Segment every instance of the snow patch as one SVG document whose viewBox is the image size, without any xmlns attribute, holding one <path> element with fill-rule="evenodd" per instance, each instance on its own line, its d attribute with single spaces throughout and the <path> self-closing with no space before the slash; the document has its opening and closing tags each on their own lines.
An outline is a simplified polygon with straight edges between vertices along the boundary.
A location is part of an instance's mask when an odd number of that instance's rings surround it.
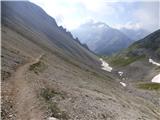
<svg viewBox="0 0 160 120">
<path fill-rule="evenodd" d="M 124 87 L 126 87 L 126 83 L 122 82 L 119 83 Z"/>
<path fill-rule="evenodd" d="M 100 60 L 102 64 L 101 63 L 102 68 L 100 68 L 106 71 L 111 72 L 112 71 L 112 67 L 110 67 L 108 63 L 106 63 L 101 57 Z"/>
<path fill-rule="evenodd" d="M 150 58 L 149 57 L 149 62 L 157 66 L 160 66 L 160 63 L 155 62 L 155 61 Z"/>
<path fill-rule="evenodd" d="M 103 24 L 98 25 L 99 28 L 102 28 L 106 26 Z"/>
<path fill-rule="evenodd" d="M 151 81 L 155 83 L 160 83 L 160 74 L 159 74 L 155 76 Z"/>
<path fill-rule="evenodd" d="M 155 76 L 151 81 L 155 83 L 160 83 L 160 74 L 159 74 Z M 160 63 L 155 62 L 155 61 L 150 58 L 149 61 L 151 63 L 157 66 L 160 66 Z"/>
<path fill-rule="evenodd" d="M 57 120 L 59 119 L 52 117 L 50 117 L 46 120 Z"/>
<path fill-rule="evenodd" d="M 121 78 L 123 74 L 123 73 L 124 72 L 119 71 L 118 73 L 120 76 Z"/>
</svg>

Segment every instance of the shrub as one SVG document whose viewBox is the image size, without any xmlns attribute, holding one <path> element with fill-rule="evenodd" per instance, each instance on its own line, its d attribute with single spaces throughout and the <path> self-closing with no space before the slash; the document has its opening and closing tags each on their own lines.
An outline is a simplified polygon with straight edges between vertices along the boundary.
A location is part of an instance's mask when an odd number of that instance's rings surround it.
<svg viewBox="0 0 160 120">
<path fill-rule="evenodd" d="M 40 94 L 41 98 L 42 97 L 47 101 L 48 101 L 57 94 L 59 94 L 52 89 L 46 88 L 42 88 Z"/>
<path fill-rule="evenodd" d="M 53 117 L 57 118 L 61 120 L 68 120 L 69 118 L 69 117 L 66 113 L 65 111 L 61 111 L 58 107 L 56 103 L 51 103 L 51 101 L 49 105 L 49 109 L 51 112 L 51 117 Z"/>
<path fill-rule="evenodd" d="M 39 61 L 38 62 L 31 65 L 30 65 L 29 69 L 30 71 L 34 71 L 34 73 L 38 74 L 44 70 L 46 66 L 44 63 L 45 62 Z"/>
<path fill-rule="evenodd" d="M 53 117 L 57 118 L 61 120 L 68 120 L 69 118 L 69 117 L 66 113 L 66 112 L 59 109 L 57 104 L 54 102 L 52 102 L 51 98 L 55 97 L 57 95 L 61 95 L 61 93 L 55 92 L 55 90 L 47 88 L 42 88 L 40 94 L 41 97 L 43 97 L 47 104 L 48 108 L 48 109 L 51 113 L 51 117 Z"/>
</svg>

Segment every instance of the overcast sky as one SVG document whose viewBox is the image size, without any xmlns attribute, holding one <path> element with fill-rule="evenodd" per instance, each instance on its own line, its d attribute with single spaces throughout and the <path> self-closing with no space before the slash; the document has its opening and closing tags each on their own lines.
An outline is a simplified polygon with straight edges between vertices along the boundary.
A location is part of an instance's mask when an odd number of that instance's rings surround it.
<svg viewBox="0 0 160 120">
<path fill-rule="evenodd" d="M 135 29 L 142 28 L 151 31 L 157 30 L 160 26 L 159 27 L 160 13 L 159 14 L 160 9 L 159 0 L 107 0 L 30 0 L 30 1 L 35 3 L 40 6 L 51 16 L 55 18 L 58 24 L 63 26 L 70 30 L 74 29 L 79 26 L 79 25 L 89 21 L 92 20 L 96 22 L 100 21 L 105 23 L 112 27 L 119 28 L 126 27 L 124 28 Z"/>
</svg>

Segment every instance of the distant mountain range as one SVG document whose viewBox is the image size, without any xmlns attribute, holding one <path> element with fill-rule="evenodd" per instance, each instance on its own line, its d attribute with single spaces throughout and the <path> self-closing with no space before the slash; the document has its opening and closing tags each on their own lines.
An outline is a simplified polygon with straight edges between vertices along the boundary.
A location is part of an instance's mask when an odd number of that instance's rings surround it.
<svg viewBox="0 0 160 120">
<path fill-rule="evenodd" d="M 141 39 L 148 35 L 150 32 L 146 30 L 142 29 L 132 29 L 123 28 L 119 29 L 119 30 L 129 37 L 131 39 L 134 41 L 140 40 Z"/>
<path fill-rule="evenodd" d="M 140 39 L 144 37 L 144 36 L 148 34 L 148 32 L 142 29 L 137 30 L 125 29 L 125 28 L 118 30 L 119 29 L 115 29 L 101 22 L 96 22 L 90 21 L 86 23 L 79 26 L 78 28 L 71 31 L 75 37 L 78 37 L 81 42 L 87 44 L 90 50 L 98 54 L 103 55 L 110 55 L 125 48 L 126 48 L 135 41 Z"/>
</svg>

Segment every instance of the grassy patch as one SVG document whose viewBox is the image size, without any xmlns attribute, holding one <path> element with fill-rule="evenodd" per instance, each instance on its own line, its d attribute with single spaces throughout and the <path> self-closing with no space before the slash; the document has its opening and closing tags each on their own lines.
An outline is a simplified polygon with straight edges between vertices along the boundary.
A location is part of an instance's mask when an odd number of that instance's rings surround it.
<svg viewBox="0 0 160 120">
<path fill-rule="evenodd" d="M 46 67 L 47 66 L 43 63 L 45 62 L 39 61 L 38 62 L 31 65 L 30 65 L 29 69 L 30 71 L 34 71 L 35 74 L 38 74 L 43 71 Z"/>
<path fill-rule="evenodd" d="M 53 102 L 52 99 L 54 97 L 57 95 L 61 95 L 63 97 L 61 93 L 57 92 L 53 89 L 47 88 L 43 88 L 42 90 L 41 88 L 40 95 L 43 99 L 44 99 L 47 104 L 47 109 L 50 111 L 51 115 L 49 116 L 57 118 L 61 120 L 68 120 L 69 118 L 69 117 L 66 113 L 65 111 L 60 110 L 60 109 L 57 104 L 58 103 Z"/>
<path fill-rule="evenodd" d="M 141 48 L 141 46 L 137 44 L 133 43 L 135 44 L 133 44 L 125 50 L 129 51 L 127 52 L 129 52 L 136 49 Z"/>
<path fill-rule="evenodd" d="M 52 96 L 53 98 L 54 96 L 59 94 L 60 93 L 56 92 L 52 89 L 46 88 L 42 88 L 40 94 L 40 96 L 44 98 L 46 102 L 47 101 L 51 100 Z"/>
<path fill-rule="evenodd" d="M 142 84 L 138 84 L 138 88 L 148 90 L 160 90 L 160 83 L 140 83 Z"/>
<path fill-rule="evenodd" d="M 51 117 L 53 117 L 57 118 L 61 120 L 68 120 L 69 118 L 69 117 L 66 113 L 65 111 L 60 110 L 57 104 L 55 103 L 49 102 L 48 105 L 48 109 L 49 109 L 51 113 Z"/>
<path fill-rule="evenodd" d="M 110 66 L 126 66 L 138 60 L 146 58 L 145 57 L 143 54 L 142 56 L 128 57 L 118 56 L 114 56 L 110 58 L 108 58 L 108 62 L 112 65 Z"/>
<path fill-rule="evenodd" d="M 160 68 L 160 67 L 156 67 L 155 71 L 156 70 L 158 70 L 159 72 Z"/>
</svg>

